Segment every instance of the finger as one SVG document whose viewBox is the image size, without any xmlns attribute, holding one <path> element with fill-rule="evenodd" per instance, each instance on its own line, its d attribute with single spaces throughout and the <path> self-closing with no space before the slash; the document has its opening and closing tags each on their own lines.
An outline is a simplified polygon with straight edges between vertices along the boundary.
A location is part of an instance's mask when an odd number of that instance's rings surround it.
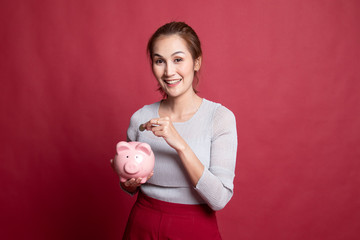
<svg viewBox="0 0 360 240">
<path fill-rule="evenodd" d="M 149 121 L 145 123 L 143 123 L 140 127 L 142 128 L 139 130 L 145 131 L 146 130 L 150 130 L 150 121 Z"/>
<path fill-rule="evenodd" d="M 110 159 L 110 164 L 113 170 L 115 171 L 114 160 L 115 159 Z"/>
<path fill-rule="evenodd" d="M 144 131 L 145 130 L 151 131 L 151 130 L 153 126 L 154 123 L 155 125 L 156 120 L 155 122 L 152 118 L 151 120 L 143 124 Z"/>
<path fill-rule="evenodd" d="M 139 126 L 139 130 L 142 132 L 146 130 L 150 130 L 151 129 L 149 125 L 148 127 L 150 121 L 148 121 L 148 122 L 140 124 Z"/>
<path fill-rule="evenodd" d="M 164 134 L 162 130 L 152 130 L 154 135 L 157 137 L 164 137 Z"/>
<path fill-rule="evenodd" d="M 159 118 L 155 118 L 157 119 L 152 119 L 150 122 L 152 127 L 160 126 L 161 125 L 160 120 Z"/>
<path fill-rule="evenodd" d="M 152 119 L 146 123 L 144 125 L 143 123 L 143 128 L 146 130 L 151 131 L 153 127 L 159 126 L 159 121 L 156 117 L 156 119 Z"/>
<path fill-rule="evenodd" d="M 148 180 L 153 176 L 154 172 L 153 171 L 148 175 L 147 180 Z"/>
<path fill-rule="evenodd" d="M 151 130 L 153 133 L 157 132 L 162 131 L 164 127 L 162 126 L 153 126 L 151 129 Z"/>
<path fill-rule="evenodd" d="M 170 118 L 168 117 L 163 117 L 165 118 L 161 118 L 157 121 L 159 126 L 170 126 L 172 124 Z"/>
<path fill-rule="evenodd" d="M 132 179 L 129 179 L 123 184 L 127 187 L 132 186 L 134 184 L 135 180 L 134 178 L 130 178 Z"/>
</svg>

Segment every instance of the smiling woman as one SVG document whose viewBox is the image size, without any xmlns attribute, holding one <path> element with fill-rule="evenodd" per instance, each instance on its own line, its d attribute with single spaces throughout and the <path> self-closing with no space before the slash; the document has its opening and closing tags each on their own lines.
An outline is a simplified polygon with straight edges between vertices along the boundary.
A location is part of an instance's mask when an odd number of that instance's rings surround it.
<svg viewBox="0 0 360 240">
<path fill-rule="evenodd" d="M 155 155 L 155 165 L 154 172 L 147 177 L 147 182 L 142 184 L 143 179 L 129 179 L 121 185 L 124 190 L 132 195 L 139 191 L 138 198 L 131 212 L 123 239 L 221 239 L 217 224 L 215 212 L 225 207 L 232 197 L 237 145 L 237 138 L 235 117 L 231 111 L 220 104 L 209 101 L 200 97 L 195 89 L 197 82 L 197 73 L 201 68 L 202 53 L 199 39 L 193 29 L 183 22 L 171 22 L 158 29 L 150 39 L 148 45 L 148 51 L 152 66 L 152 70 L 164 99 L 153 104 L 145 106 L 132 115 L 127 133 L 128 140 L 149 143 Z"/>
<path fill-rule="evenodd" d="M 175 97 L 184 94 L 193 94 L 193 81 L 195 72 L 199 70 L 201 65 L 201 56 L 196 59 L 193 58 L 190 52 L 187 48 L 185 40 L 181 37 L 177 35 L 171 35 L 169 36 L 163 36 L 159 37 L 154 45 L 154 52 L 152 58 L 152 66 L 153 72 L 162 90 L 167 96 Z"/>
<path fill-rule="evenodd" d="M 194 76 L 193 87 L 196 94 L 196 87 L 199 81 L 198 75 L 198 71 L 200 70 L 202 55 L 201 43 L 195 31 L 191 27 L 186 24 L 182 22 L 173 22 L 169 24 L 166 24 L 158 29 L 152 36 L 149 41 L 147 47 L 147 51 L 152 64 L 154 64 L 154 55 L 155 57 L 154 49 L 155 51 L 154 45 L 156 44 L 156 40 L 158 40 L 162 37 L 169 36 L 175 36 L 180 37 L 183 43 L 188 51 L 191 55 L 193 61 L 197 60 L 198 65 L 198 69 L 194 72 Z M 161 87 L 159 85 L 159 90 L 166 98 L 166 93 L 163 92 Z"/>
</svg>

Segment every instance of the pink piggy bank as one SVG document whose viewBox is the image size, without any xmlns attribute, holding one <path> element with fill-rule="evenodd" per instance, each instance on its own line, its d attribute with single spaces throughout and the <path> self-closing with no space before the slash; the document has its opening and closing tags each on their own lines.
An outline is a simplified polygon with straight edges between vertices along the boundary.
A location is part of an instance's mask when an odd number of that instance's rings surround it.
<svg viewBox="0 0 360 240">
<path fill-rule="evenodd" d="M 128 142 L 122 141 L 117 144 L 116 148 L 117 154 L 114 160 L 114 166 L 115 170 L 120 177 L 120 181 L 124 183 L 127 179 L 134 178 L 142 178 L 141 184 L 147 182 L 147 178 L 154 169 L 155 159 L 154 155 L 149 144 L 145 143 L 137 142 Z"/>
</svg>

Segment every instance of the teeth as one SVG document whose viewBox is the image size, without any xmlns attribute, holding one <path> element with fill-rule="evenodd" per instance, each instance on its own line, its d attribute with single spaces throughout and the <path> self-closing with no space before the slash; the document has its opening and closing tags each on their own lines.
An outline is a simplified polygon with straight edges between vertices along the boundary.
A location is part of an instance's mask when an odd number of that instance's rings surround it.
<svg viewBox="0 0 360 240">
<path fill-rule="evenodd" d="M 178 80 L 170 80 L 164 81 L 169 84 L 173 84 L 178 82 L 182 80 L 180 79 Z"/>
</svg>

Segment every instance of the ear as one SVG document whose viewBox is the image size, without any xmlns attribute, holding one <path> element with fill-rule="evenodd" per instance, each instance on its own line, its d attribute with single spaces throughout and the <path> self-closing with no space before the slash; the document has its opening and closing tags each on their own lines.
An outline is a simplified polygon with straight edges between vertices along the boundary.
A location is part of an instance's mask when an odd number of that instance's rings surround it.
<svg viewBox="0 0 360 240">
<path fill-rule="evenodd" d="M 116 150 L 118 154 L 122 151 L 126 150 L 130 150 L 130 147 L 128 143 L 124 141 L 122 141 L 118 143 L 116 147 Z"/>
<path fill-rule="evenodd" d="M 135 148 L 135 149 L 143 152 L 147 155 L 150 156 L 152 151 L 150 145 L 146 143 L 142 143 L 138 144 Z"/>
<path fill-rule="evenodd" d="M 201 67 L 202 60 L 202 56 L 198 57 L 196 60 L 195 58 L 194 67 L 194 71 L 199 71 Z"/>
</svg>

